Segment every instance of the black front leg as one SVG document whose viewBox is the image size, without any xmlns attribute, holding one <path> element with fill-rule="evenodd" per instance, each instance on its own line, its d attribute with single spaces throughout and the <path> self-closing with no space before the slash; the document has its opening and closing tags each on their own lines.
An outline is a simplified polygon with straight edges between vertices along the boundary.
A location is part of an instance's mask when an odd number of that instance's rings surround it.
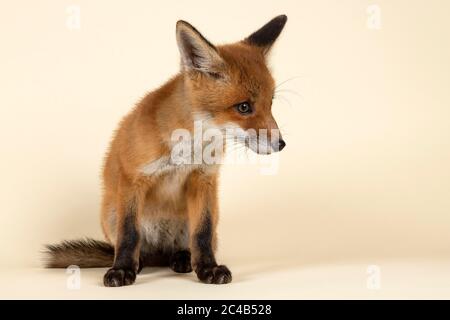
<svg viewBox="0 0 450 320">
<path fill-rule="evenodd" d="M 200 220 L 198 231 L 194 234 L 194 238 L 193 240 L 196 251 L 195 271 L 198 277 L 202 282 L 212 284 L 225 284 L 232 281 L 232 276 L 230 271 L 226 266 L 217 264 L 214 254 L 213 247 L 213 234 L 215 229 L 210 212 L 207 208 L 204 212 Z"/>
<path fill-rule="evenodd" d="M 217 264 L 214 253 L 216 245 L 216 229 L 218 218 L 217 179 L 217 174 L 206 174 L 200 170 L 192 173 L 189 177 L 186 190 L 189 223 L 190 241 L 190 246 L 192 257 L 192 265 L 200 281 L 213 284 L 223 284 L 231 282 L 232 278 L 231 273 L 226 266 Z"/>
<path fill-rule="evenodd" d="M 119 219 L 118 231 L 115 252 L 115 257 L 113 267 L 107 271 L 104 277 L 104 285 L 108 287 L 119 287 L 134 284 L 139 267 L 139 235 L 136 224 L 136 213 L 134 205 L 128 205 L 123 219 Z"/>
</svg>

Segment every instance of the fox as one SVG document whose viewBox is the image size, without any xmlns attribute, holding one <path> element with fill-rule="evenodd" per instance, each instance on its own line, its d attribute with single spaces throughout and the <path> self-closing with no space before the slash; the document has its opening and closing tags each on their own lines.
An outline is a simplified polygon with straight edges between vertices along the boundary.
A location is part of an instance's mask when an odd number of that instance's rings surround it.
<svg viewBox="0 0 450 320">
<path fill-rule="evenodd" d="M 131 285 L 144 267 L 153 266 L 170 267 L 175 273 L 190 273 L 194 270 L 199 281 L 209 284 L 226 284 L 232 282 L 232 274 L 228 267 L 216 262 L 218 213 L 218 192 L 220 161 L 192 160 L 196 152 L 191 145 L 193 138 L 173 140 L 174 132 L 192 134 L 199 122 L 204 128 L 217 130 L 213 136 L 227 145 L 228 129 L 234 129 L 238 138 L 237 143 L 258 154 L 269 154 L 280 151 L 286 146 L 272 113 L 275 83 L 268 66 L 268 55 L 287 22 L 287 15 L 278 15 L 242 41 L 215 46 L 188 22 L 181 20 L 176 23 L 176 38 L 181 60 L 180 72 L 157 89 L 145 95 L 122 120 L 112 139 L 104 161 L 102 180 L 103 190 L 101 209 L 101 225 L 105 238 L 104 242 L 87 238 L 46 245 L 45 262 L 47 268 L 64 268 L 74 265 L 84 268 L 109 268 L 104 275 L 103 284 L 107 287 L 118 287 Z M 214 147 L 211 155 L 219 158 L 220 150 Z M 186 151 L 173 153 L 175 149 Z"/>
</svg>

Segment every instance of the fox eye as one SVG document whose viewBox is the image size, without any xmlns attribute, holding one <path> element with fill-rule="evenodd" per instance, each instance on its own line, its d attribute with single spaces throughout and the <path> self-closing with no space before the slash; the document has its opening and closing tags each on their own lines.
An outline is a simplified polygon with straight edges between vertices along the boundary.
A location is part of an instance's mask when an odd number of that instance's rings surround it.
<svg viewBox="0 0 450 320">
<path fill-rule="evenodd" d="M 244 114 L 248 114 L 252 112 L 252 109 L 249 102 L 244 102 L 236 105 L 236 109 L 239 113 Z"/>
</svg>

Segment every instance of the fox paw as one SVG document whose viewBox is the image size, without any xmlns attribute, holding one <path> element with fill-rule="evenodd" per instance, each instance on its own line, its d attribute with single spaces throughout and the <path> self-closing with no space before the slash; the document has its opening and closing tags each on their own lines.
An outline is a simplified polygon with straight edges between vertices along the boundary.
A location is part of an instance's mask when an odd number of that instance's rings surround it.
<svg viewBox="0 0 450 320">
<path fill-rule="evenodd" d="M 189 251 L 187 250 L 182 250 L 184 251 L 179 251 L 173 254 L 173 255 L 170 262 L 170 268 L 174 271 L 178 273 L 188 273 L 192 271 L 191 260 L 191 255 Z"/>
<path fill-rule="evenodd" d="M 197 276 L 199 280 L 205 283 L 212 284 L 224 284 L 232 282 L 232 275 L 230 271 L 227 267 L 223 265 L 218 265 L 220 266 L 214 265 L 216 266 L 198 266 L 196 269 Z"/>
<path fill-rule="evenodd" d="M 118 287 L 130 285 L 134 283 L 136 278 L 136 272 L 130 269 L 116 269 L 112 268 L 108 270 L 104 276 L 104 285 L 107 287 Z"/>
</svg>

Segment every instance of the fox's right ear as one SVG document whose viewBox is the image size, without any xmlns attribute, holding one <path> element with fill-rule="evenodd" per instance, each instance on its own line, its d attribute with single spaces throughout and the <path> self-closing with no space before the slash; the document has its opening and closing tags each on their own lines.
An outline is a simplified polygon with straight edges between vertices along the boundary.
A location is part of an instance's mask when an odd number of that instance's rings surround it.
<svg viewBox="0 0 450 320">
<path fill-rule="evenodd" d="M 176 34 L 178 46 L 181 55 L 182 67 L 188 70 L 194 70 L 216 77 L 220 77 L 222 71 L 224 66 L 224 62 L 217 51 L 217 49 L 204 37 L 200 33 L 200 32 L 187 22 L 181 20 L 177 22 L 176 29 Z"/>
</svg>

